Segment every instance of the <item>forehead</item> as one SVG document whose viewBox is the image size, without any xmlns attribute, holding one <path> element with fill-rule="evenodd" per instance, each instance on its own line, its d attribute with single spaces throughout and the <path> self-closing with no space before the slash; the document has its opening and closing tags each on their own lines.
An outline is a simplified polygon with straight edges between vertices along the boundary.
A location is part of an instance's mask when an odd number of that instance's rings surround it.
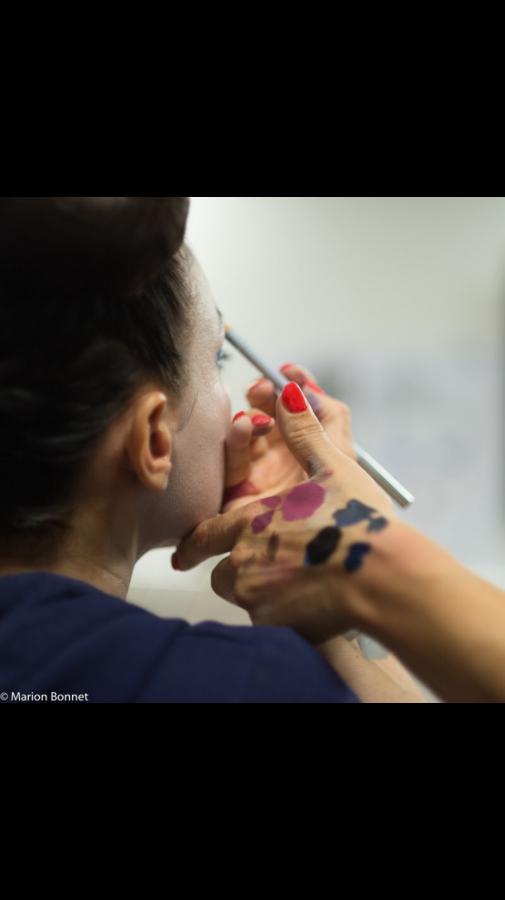
<svg viewBox="0 0 505 900">
<path fill-rule="evenodd" d="M 215 299 L 206 275 L 197 259 L 193 257 L 190 268 L 190 273 L 195 312 L 194 323 L 194 335 L 196 339 L 205 340 L 217 340 L 224 335 L 224 324 L 222 315 L 216 305 Z"/>
</svg>

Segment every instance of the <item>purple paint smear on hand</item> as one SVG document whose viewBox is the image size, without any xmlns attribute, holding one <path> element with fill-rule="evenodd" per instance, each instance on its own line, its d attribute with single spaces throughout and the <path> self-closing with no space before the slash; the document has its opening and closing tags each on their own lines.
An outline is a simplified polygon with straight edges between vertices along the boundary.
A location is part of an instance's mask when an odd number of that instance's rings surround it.
<svg viewBox="0 0 505 900">
<path fill-rule="evenodd" d="M 259 534 L 266 530 L 272 521 L 276 510 L 282 509 L 284 520 L 288 522 L 293 522 L 309 518 L 323 505 L 326 497 L 326 491 L 320 485 L 313 482 L 306 482 L 294 488 L 284 500 L 280 497 L 274 497 L 266 498 L 261 501 L 262 505 L 266 506 L 270 511 L 255 518 L 252 523 L 252 530 L 254 534 Z"/>
<path fill-rule="evenodd" d="M 281 506 L 283 502 L 282 498 L 278 496 L 273 496 L 275 497 L 266 498 L 261 501 L 262 505 L 266 506 L 267 508 L 276 510 Z"/>
<path fill-rule="evenodd" d="M 312 482 L 307 482 L 294 488 L 287 497 L 283 506 L 283 515 L 285 521 L 291 522 L 309 518 L 323 505 L 326 495 L 326 491 L 319 484 Z"/>
<path fill-rule="evenodd" d="M 266 530 L 273 520 L 274 514 L 273 510 L 269 512 L 255 518 L 252 523 L 252 530 L 254 534 L 259 534 Z"/>
</svg>

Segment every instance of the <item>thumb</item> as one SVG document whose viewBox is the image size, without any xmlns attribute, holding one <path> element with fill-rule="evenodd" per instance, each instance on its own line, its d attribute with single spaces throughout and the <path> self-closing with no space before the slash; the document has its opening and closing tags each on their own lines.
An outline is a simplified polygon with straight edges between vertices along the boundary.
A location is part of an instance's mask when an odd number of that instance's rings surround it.
<svg viewBox="0 0 505 900">
<path fill-rule="evenodd" d="M 306 397 L 298 385 L 293 382 L 285 386 L 277 402 L 277 423 L 281 433 L 289 449 L 300 465 L 311 478 L 328 470 L 332 471 L 340 461 L 343 455 L 333 444 L 323 426 L 315 414 Z"/>
</svg>

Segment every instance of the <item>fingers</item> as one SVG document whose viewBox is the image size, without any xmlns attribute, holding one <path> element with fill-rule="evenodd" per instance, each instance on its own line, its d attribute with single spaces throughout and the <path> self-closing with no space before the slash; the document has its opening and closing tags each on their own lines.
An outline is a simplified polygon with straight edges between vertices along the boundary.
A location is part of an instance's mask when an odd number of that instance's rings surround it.
<svg viewBox="0 0 505 900">
<path fill-rule="evenodd" d="M 223 599 L 229 602 L 233 602 L 235 594 L 235 587 L 237 575 L 237 569 L 233 567 L 228 557 L 219 563 L 214 570 L 211 577 L 211 585 L 214 592 Z"/>
<path fill-rule="evenodd" d="M 335 467 L 340 462 L 343 455 L 335 445 L 330 440 L 327 433 L 313 411 L 300 387 L 296 383 L 292 382 L 285 387 L 277 402 L 277 423 L 285 441 L 291 452 L 305 471 L 311 477 L 333 471 Z"/>
<path fill-rule="evenodd" d="M 273 383 L 265 378 L 251 383 L 246 395 L 248 401 L 251 406 L 261 410 L 265 414 L 275 418 L 277 393 Z"/>
<path fill-rule="evenodd" d="M 324 427 L 329 439 L 343 452 L 354 460 L 356 460 L 352 430 L 352 417 L 350 408 L 345 404 L 327 394 L 317 383 L 313 375 L 307 370 L 295 364 L 289 363 L 281 368 L 281 372 L 291 381 L 297 384 L 301 387 L 315 414 Z"/>
<path fill-rule="evenodd" d="M 311 372 L 303 367 L 293 363 L 287 363 L 279 369 L 284 376 L 301 387 L 316 416 L 323 424 L 330 440 L 343 452 L 355 461 L 356 456 L 352 431 L 352 420 L 351 411 L 347 405 L 327 394 L 320 386 Z M 269 415 L 275 417 L 276 413 L 277 392 L 272 382 L 264 378 L 253 383 L 248 389 L 247 396 L 249 403 Z M 269 438 L 270 443 L 275 442 L 280 436 L 278 430 L 274 429 Z"/>
<path fill-rule="evenodd" d="M 233 422 L 232 428 L 226 443 L 226 465 L 225 488 L 233 487 L 240 484 L 249 478 L 251 465 L 251 441 L 254 427 L 250 418 L 244 414 L 240 414 Z"/>
<path fill-rule="evenodd" d="M 199 565 L 206 560 L 215 556 L 221 556 L 232 551 L 244 530 L 256 515 L 265 510 L 258 504 L 254 503 L 241 509 L 204 521 L 188 536 L 178 546 L 172 566 L 179 571 L 187 571 Z"/>
<path fill-rule="evenodd" d="M 243 412 L 239 413 L 234 418 L 231 431 L 226 444 L 226 455 L 227 459 L 225 484 L 226 488 L 233 488 L 248 481 L 251 471 L 251 464 L 254 457 L 253 451 L 254 441 L 270 433 L 275 425 L 274 420 L 257 409 L 252 409 L 247 413 Z"/>
</svg>

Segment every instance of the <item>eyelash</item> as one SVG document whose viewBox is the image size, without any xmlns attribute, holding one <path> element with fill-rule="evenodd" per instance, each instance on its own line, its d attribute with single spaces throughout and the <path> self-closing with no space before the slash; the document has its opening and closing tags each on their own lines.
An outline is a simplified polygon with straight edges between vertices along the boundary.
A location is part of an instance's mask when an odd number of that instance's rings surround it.
<svg viewBox="0 0 505 900">
<path fill-rule="evenodd" d="M 217 354 L 217 365 L 219 369 L 223 369 L 226 363 L 232 359 L 232 356 L 225 351 L 221 349 Z"/>
</svg>

